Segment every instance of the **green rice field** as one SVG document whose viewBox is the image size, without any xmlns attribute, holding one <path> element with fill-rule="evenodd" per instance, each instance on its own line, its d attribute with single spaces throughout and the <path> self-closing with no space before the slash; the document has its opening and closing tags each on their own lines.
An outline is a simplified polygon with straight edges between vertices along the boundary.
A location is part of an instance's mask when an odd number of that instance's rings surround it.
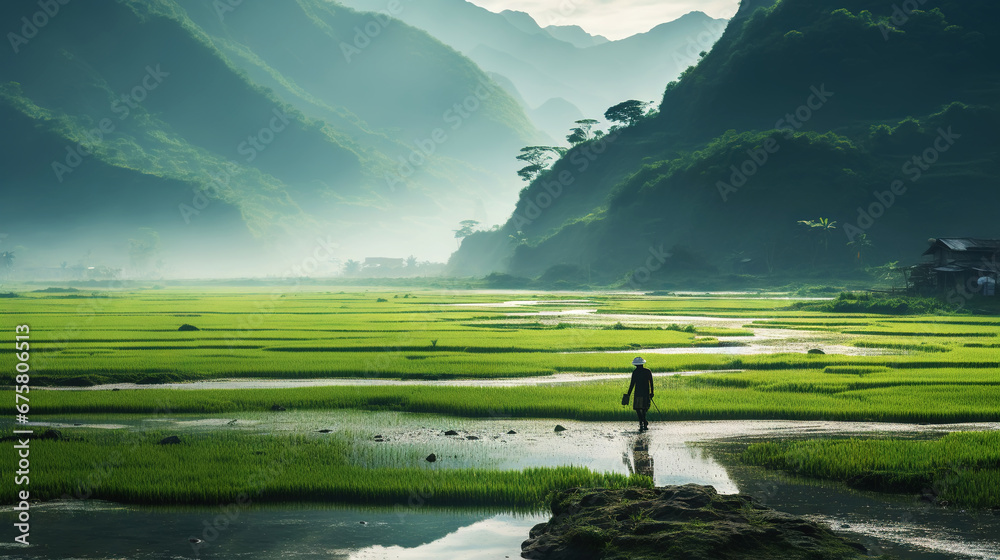
<svg viewBox="0 0 1000 560">
<path fill-rule="evenodd" d="M 652 486 L 649 477 L 594 473 L 584 468 L 567 467 L 531 469 L 520 472 L 479 469 L 439 469 L 420 458 L 410 457 L 394 462 L 380 456 L 369 457 L 363 466 L 349 459 L 352 449 L 344 438 L 221 433 L 184 435 L 182 444 L 158 445 L 158 441 L 168 434 L 153 431 L 137 434 L 126 432 L 101 433 L 98 429 L 65 441 L 35 441 L 30 452 L 37 463 L 45 465 L 31 481 L 32 495 L 43 500 L 64 497 L 101 499 L 136 504 L 210 504 L 245 502 L 350 502 L 384 506 L 408 501 L 415 490 L 424 504 L 442 506 L 449 505 L 536 508 L 551 490 L 576 486 Z M 11 446 L 3 446 L 3 460 L 13 460 Z"/>
<path fill-rule="evenodd" d="M 1 313 L 7 326 L 26 324 L 31 328 L 31 419 L 71 414 L 227 413 L 284 409 L 396 411 L 479 418 L 495 417 L 633 421 L 634 413 L 618 403 L 627 379 L 546 383 L 555 374 L 629 374 L 633 355 L 645 355 L 654 373 L 694 371 L 698 374 L 656 378 L 657 420 L 741 420 L 762 419 L 939 423 L 1000 422 L 1000 317 L 963 314 L 881 315 L 803 309 L 794 299 L 750 295 L 696 296 L 362 290 L 205 289 L 81 293 L 26 292 L 5 300 Z M 61 441 L 39 441 L 32 452 L 52 466 L 39 476 L 35 491 L 46 499 L 68 494 L 111 451 L 127 448 L 94 495 L 113 500 L 144 503 L 219 503 L 247 490 L 239 481 L 249 478 L 265 457 L 294 451 L 299 458 L 280 481 L 272 480 L 261 489 L 262 499 L 389 503 L 426 477 L 433 478 L 440 504 L 528 506 L 539 503 L 547 491 L 568 485 L 615 485 L 651 483 L 567 466 L 518 473 L 392 465 L 362 467 L 343 462 L 345 442 L 258 435 L 201 434 L 178 446 L 158 446 L 149 442 L 163 435 L 152 431 L 126 446 L 124 434 L 82 430 L 80 436 Z M 886 477 L 885 489 L 898 491 L 931 481 L 940 463 L 913 464 L 909 441 L 877 448 L 883 463 L 872 465 L 855 460 L 886 441 L 854 441 L 848 445 L 829 442 L 755 445 L 747 454 L 752 463 L 830 479 L 851 480 L 862 470 L 904 474 Z M 208 389 L 156 388 L 156 384 L 214 380 L 346 379 L 408 380 L 417 384 Z M 992 458 L 998 442 L 956 434 L 933 444 L 941 464 Z M 951 486 L 954 501 L 985 507 L 1000 506 L 1000 478 L 972 469 L 965 484 Z M 4 384 L 13 384 L 14 350 L 2 349 Z M 501 387 L 485 381 L 528 378 L 530 383 Z M 101 384 L 143 385 L 78 390 Z M 804 452 L 817 463 L 798 461 Z M 806 353 L 812 347 L 830 352 Z"/>
<path fill-rule="evenodd" d="M 814 440 L 786 443 L 762 443 L 750 445 L 741 457 L 745 462 L 812 477 L 843 481 L 857 488 L 916 494 L 962 506 L 994 509 L 1000 502 L 1000 434 L 990 433 L 953 433 L 936 440 L 922 441 L 891 439 L 850 439 Z"/>
</svg>

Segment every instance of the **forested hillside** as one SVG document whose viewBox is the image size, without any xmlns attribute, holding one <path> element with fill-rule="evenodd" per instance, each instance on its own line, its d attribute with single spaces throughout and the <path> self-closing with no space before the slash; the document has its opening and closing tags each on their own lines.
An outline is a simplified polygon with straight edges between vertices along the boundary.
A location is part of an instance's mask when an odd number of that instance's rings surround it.
<svg viewBox="0 0 1000 560">
<path fill-rule="evenodd" d="M 540 137 L 519 106 L 472 62 L 417 29 L 324 1 L 216 3 L 205 0 L 105 1 L 60 5 L 56 14 L 40 13 L 37 2 L 17 0 L 0 5 L 0 20 L 16 23 L 0 56 L 0 120 L 6 133 L 0 141 L 0 164 L 5 172 L 5 199 L 0 215 L 8 245 L 19 246 L 20 265 L 49 267 L 87 257 L 89 262 L 128 266 L 128 243 L 143 227 L 159 236 L 162 267 L 180 275 L 198 266 L 247 273 L 281 273 L 281 262 L 299 262 L 313 251 L 317 237 L 331 238 L 350 256 L 385 253 L 396 256 L 444 257 L 456 222 L 474 215 L 486 223 L 485 209 L 509 203 L 519 188 L 512 153 Z M 102 29 L 97 39 L 86 29 Z"/>
<path fill-rule="evenodd" d="M 497 271 L 569 284 L 626 283 L 635 286 L 668 286 L 680 279 L 711 279 L 741 286 L 756 277 L 849 276 L 871 265 L 918 259 L 929 237 L 966 236 L 999 237 L 1000 227 L 994 215 L 1000 204 L 997 128 L 1000 75 L 998 40 L 992 28 L 1000 15 L 1000 4 L 984 1 L 944 1 L 927 10 L 904 10 L 882 0 L 785 0 L 775 3 L 745 1 L 714 49 L 676 82 L 668 83 L 659 111 L 607 138 L 583 143 L 567 153 L 523 192 L 516 211 L 501 232 L 473 234 L 452 258 L 452 268 L 481 274 Z"/>
</svg>

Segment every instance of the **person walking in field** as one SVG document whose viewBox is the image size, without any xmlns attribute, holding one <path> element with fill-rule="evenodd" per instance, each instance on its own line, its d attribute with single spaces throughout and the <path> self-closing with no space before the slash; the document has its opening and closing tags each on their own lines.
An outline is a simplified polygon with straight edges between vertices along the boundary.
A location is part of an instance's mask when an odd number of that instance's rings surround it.
<svg viewBox="0 0 1000 560">
<path fill-rule="evenodd" d="M 646 415 L 654 395 L 652 372 L 643 365 L 647 362 L 642 358 L 637 356 L 631 363 L 636 367 L 632 374 L 628 391 L 623 399 L 623 404 L 627 404 L 629 395 L 635 390 L 633 401 L 633 407 L 638 417 L 640 431 L 648 430 L 648 423 Z"/>
</svg>

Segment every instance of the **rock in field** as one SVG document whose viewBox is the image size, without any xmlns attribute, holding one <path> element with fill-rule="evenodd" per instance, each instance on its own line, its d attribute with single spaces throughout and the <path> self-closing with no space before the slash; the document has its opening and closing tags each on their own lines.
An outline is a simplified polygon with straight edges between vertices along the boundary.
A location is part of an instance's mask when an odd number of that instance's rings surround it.
<svg viewBox="0 0 1000 560">
<path fill-rule="evenodd" d="M 181 440 L 179 436 L 173 435 L 174 436 L 169 436 L 162 439 L 158 442 L 161 445 L 176 444 L 180 444 Z"/>
<path fill-rule="evenodd" d="M 7 436 L 0 438 L 0 442 L 14 441 L 15 442 L 26 439 L 35 440 L 62 440 L 66 439 L 60 431 L 55 429 L 45 429 L 45 432 L 26 434 L 18 434 Z"/>
<path fill-rule="evenodd" d="M 562 432 L 567 430 L 567 428 L 566 428 L 561 425 L 556 425 L 554 429 L 555 432 Z"/>
<path fill-rule="evenodd" d="M 825 353 L 823 350 L 819 349 L 810 349 L 806 352 L 809 354 L 815 354 L 824 355 Z"/>
<path fill-rule="evenodd" d="M 429 462 L 435 462 L 437 459 L 435 454 L 433 453 L 426 457 L 426 461 Z"/>
<path fill-rule="evenodd" d="M 189 324 L 182 324 L 178 329 L 178 331 L 199 331 L 201 330 L 197 327 Z"/>
<path fill-rule="evenodd" d="M 460 434 L 457 431 L 453 430 L 449 430 L 445 432 L 444 431 L 444 435 L 449 436 L 456 436 Z"/>
<path fill-rule="evenodd" d="M 573 488 L 556 494 L 551 503 L 553 516 L 550 521 L 535 526 L 522 546 L 522 557 L 537 560 L 624 560 L 633 558 L 691 560 L 859 560 L 866 557 L 864 546 L 846 541 L 825 527 L 806 519 L 766 508 L 745 495 L 718 495 L 713 487 L 689 484 L 648 489 Z"/>
</svg>

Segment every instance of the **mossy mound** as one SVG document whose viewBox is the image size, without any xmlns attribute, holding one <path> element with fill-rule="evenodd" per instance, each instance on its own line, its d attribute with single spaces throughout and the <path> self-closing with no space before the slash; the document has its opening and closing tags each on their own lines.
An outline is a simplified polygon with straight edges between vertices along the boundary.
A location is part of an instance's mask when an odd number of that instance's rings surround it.
<svg viewBox="0 0 1000 560">
<path fill-rule="evenodd" d="M 745 560 L 766 558 L 776 560 L 854 560 L 868 557 L 863 546 L 845 540 L 815 522 L 767 508 L 746 495 L 719 495 L 713 487 L 690 484 L 647 489 L 574 488 L 556 494 L 551 501 L 553 519 L 535 526 L 522 546 L 522 556 L 529 559 L 544 560 L 676 559 L 681 560 Z"/>
</svg>

